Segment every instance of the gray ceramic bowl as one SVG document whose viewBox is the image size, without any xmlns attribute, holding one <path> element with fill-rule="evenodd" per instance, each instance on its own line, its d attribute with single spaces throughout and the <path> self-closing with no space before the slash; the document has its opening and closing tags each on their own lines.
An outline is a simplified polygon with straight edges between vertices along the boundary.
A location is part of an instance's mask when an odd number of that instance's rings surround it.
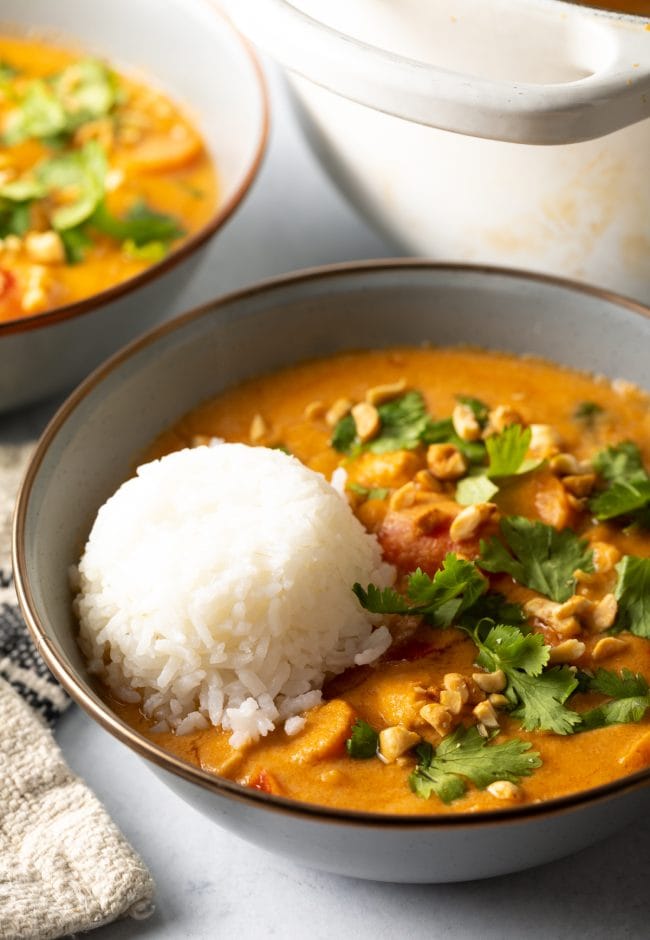
<svg viewBox="0 0 650 940">
<path fill-rule="evenodd" d="M 46 397 L 74 384 L 113 351 L 178 309 L 179 296 L 200 260 L 208 241 L 236 209 L 255 177 L 265 148 L 268 119 L 267 97 L 261 70 L 248 45 L 208 0 L 169 0 L 155 5 L 145 0 L 113 0 L 109 3 L 89 3 L 85 0 L 3 0 L 0 10 L 0 32 L 33 35 L 104 57 L 126 71 L 140 73 L 184 104 L 196 120 L 217 167 L 220 191 L 218 204 L 210 220 L 164 260 L 131 279 L 85 299 L 35 316 L 0 323 L 0 412 Z"/>
<path fill-rule="evenodd" d="M 95 692 L 76 644 L 67 569 L 77 559 L 98 508 L 130 473 L 137 457 L 157 434 L 198 403 L 242 379 L 310 357 L 342 349 L 427 341 L 445 345 L 469 343 L 520 353 L 531 352 L 568 365 L 646 384 L 650 328 L 650 310 L 632 302 L 557 280 L 503 270 L 399 261 L 345 266 L 292 275 L 232 295 L 157 328 L 103 365 L 68 399 L 43 436 L 28 471 L 17 505 L 14 548 L 18 595 L 35 640 L 50 667 L 80 705 L 107 730 L 150 762 L 151 766 L 174 791 L 213 820 L 255 843 L 314 867 L 370 879 L 415 882 L 455 881 L 495 875 L 553 860 L 612 833 L 650 808 L 650 769 L 603 787 L 545 803 L 495 812 L 439 818 L 386 816 L 324 809 L 247 789 L 203 772 L 164 752 L 122 723 Z"/>
</svg>

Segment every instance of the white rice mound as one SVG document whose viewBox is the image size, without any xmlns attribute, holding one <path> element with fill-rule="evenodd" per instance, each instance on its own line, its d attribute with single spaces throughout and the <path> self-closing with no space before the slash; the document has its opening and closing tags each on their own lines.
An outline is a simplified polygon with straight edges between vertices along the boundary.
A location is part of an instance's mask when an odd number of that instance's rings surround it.
<svg viewBox="0 0 650 940">
<path fill-rule="evenodd" d="M 120 701 L 141 702 L 144 712 L 156 720 L 156 729 L 184 733 L 216 725 L 232 730 L 230 742 L 236 748 L 265 735 L 283 720 L 288 733 L 297 733 L 303 724 L 296 716 L 319 702 L 324 676 L 375 660 L 390 646 L 390 632 L 360 606 L 351 589 L 354 582 L 390 585 L 395 571 L 383 562 L 377 540 L 366 532 L 340 494 L 321 476 L 282 451 L 234 443 L 182 450 L 142 466 L 100 509 L 77 570 L 75 609 L 80 621 L 80 642 L 92 670 L 103 678 Z"/>
</svg>

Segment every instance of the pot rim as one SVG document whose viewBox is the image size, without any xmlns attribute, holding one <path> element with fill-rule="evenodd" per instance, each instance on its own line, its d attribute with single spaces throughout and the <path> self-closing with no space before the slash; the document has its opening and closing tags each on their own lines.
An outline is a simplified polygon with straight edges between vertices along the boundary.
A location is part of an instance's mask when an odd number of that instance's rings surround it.
<svg viewBox="0 0 650 940">
<path fill-rule="evenodd" d="M 227 11 L 240 29 L 290 72 L 341 97 L 386 114 L 442 130 L 485 139 L 539 145 L 560 145 L 595 139 L 650 117 L 650 58 L 645 26 L 650 20 L 644 16 L 623 14 L 560 0 L 518 0 L 522 9 L 556 9 L 565 29 L 572 29 L 572 46 L 592 50 L 599 63 L 589 73 L 572 81 L 540 83 L 484 78 L 467 72 L 455 71 L 392 51 L 346 33 L 307 13 L 288 0 L 248 0 L 244 5 L 235 0 L 222 0 Z M 535 19 L 530 28 L 540 27 Z"/>
<path fill-rule="evenodd" d="M 232 40 L 239 45 L 249 61 L 255 80 L 260 107 L 260 117 L 255 147 L 245 172 L 235 190 L 225 202 L 217 201 L 214 212 L 209 220 L 163 259 L 133 276 L 80 300 L 58 306 L 39 314 L 19 317 L 6 321 L 0 321 L 0 337 L 37 330 L 90 313 L 109 304 L 138 289 L 168 272 L 193 255 L 217 233 L 231 217 L 248 192 L 258 173 L 265 154 L 268 141 L 270 122 L 270 97 L 267 83 L 260 60 L 251 43 L 233 24 L 229 18 L 212 3 L 201 0 L 202 9 L 220 20 L 230 32 Z"/>
<path fill-rule="evenodd" d="M 520 822 L 590 806 L 650 785 L 650 767 L 597 787 L 534 804 L 474 813 L 459 813 L 439 816 L 424 814 L 405 816 L 323 807 L 261 792 L 211 774 L 174 756 L 127 725 L 93 691 L 91 683 L 77 674 L 47 635 L 45 626 L 36 612 L 25 555 L 26 516 L 34 482 L 49 446 L 79 405 L 107 377 L 142 349 L 155 345 L 160 338 L 192 321 L 265 293 L 281 292 L 284 288 L 336 278 L 395 271 L 442 271 L 512 278 L 550 285 L 605 300 L 649 320 L 650 308 L 641 303 L 606 290 L 559 277 L 503 267 L 396 258 L 338 264 L 312 268 L 268 279 L 218 298 L 154 328 L 119 351 L 96 369 L 77 387 L 54 415 L 37 443 L 18 494 L 14 515 L 12 551 L 16 589 L 21 608 L 35 645 L 51 670 L 74 700 L 101 726 L 129 748 L 155 765 L 218 796 L 255 807 L 315 821 L 380 828 L 432 829 L 468 827 Z"/>
</svg>

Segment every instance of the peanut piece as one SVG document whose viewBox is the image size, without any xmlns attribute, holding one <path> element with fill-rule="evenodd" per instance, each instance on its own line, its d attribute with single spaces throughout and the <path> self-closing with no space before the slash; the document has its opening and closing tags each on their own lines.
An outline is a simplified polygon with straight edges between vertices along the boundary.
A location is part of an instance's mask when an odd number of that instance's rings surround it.
<svg viewBox="0 0 650 940">
<path fill-rule="evenodd" d="M 366 402 L 362 402 L 353 406 L 351 410 L 352 416 L 354 420 L 357 434 L 360 440 L 364 443 L 372 439 L 379 433 L 381 426 L 381 421 L 377 409 L 372 405 Z"/>
<path fill-rule="evenodd" d="M 460 479 L 467 471 L 468 464 L 462 453 L 453 444 L 431 444 L 427 451 L 427 463 L 430 473 L 439 480 L 446 481 Z"/>
</svg>

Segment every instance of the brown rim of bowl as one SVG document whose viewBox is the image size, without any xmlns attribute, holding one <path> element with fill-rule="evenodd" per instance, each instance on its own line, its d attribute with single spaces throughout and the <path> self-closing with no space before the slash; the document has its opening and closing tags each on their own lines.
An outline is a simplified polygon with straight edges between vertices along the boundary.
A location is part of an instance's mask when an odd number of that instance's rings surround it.
<svg viewBox="0 0 650 940">
<path fill-rule="evenodd" d="M 443 815 L 414 815 L 384 814 L 325 807 L 264 793 L 211 774 L 174 756 L 127 725 L 94 693 L 89 682 L 80 678 L 48 637 L 34 607 L 25 560 L 24 541 L 25 519 L 33 482 L 50 443 L 80 402 L 107 376 L 135 353 L 187 322 L 201 317 L 209 311 L 249 298 L 296 284 L 361 273 L 397 270 L 433 270 L 507 277 L 553 285 L 575 292 L 598 297 L 650 320 L 650 308 L 641 303 L 605 290 L 554 276 L 494 266 L 431 262 L 425 259 L 383 259 L 375 261 L 351 262 L 309 269 L 268 279 L 202 305 L 149 331 L 126 346 L 93 371 L 66 400 L 49 423 L 37 444 L 19 491 L 14 514 L 12 551 L 16 589 L 21 608 L 35 645 L 51 670 L 74 700 L 107 731 L 142 757 L 181 778 L 226 798 L 282 813 L 324 822 L 383 828 L 442 828 L 500 824 L 561 813 L 607 800 L 617 795 L 636 790 L 650 783 L 650 767 L 597 787 L 534 804 L 489 811 Z"/>
<path fill-rule="evenodd" d="M 261 64 L 251 44 L 233 25 L 228 18 L 211 3 L 206 3 L 212 14 L 222 19 L 249 59 L 256 77 L 262 110 L 257 147 L 244 177 L 231 197 L 223 204 L 218 202 L 213 217 L 162 260 L 139 273 L 99 292 L 72 303 L 59 306 L 39 314 L 0 321 L 0 339 L 5 335 L 44 328 L 62 321 L 75 318 L 113 301 L 131 291 L 139 288 L 173 268 L 192 254 L 212 237 L 228 220 L 242 201 L 250 188 L 259 170 L 266 149 L 270 120 L 270 109 L 268 88 Z"/>
</svg>

